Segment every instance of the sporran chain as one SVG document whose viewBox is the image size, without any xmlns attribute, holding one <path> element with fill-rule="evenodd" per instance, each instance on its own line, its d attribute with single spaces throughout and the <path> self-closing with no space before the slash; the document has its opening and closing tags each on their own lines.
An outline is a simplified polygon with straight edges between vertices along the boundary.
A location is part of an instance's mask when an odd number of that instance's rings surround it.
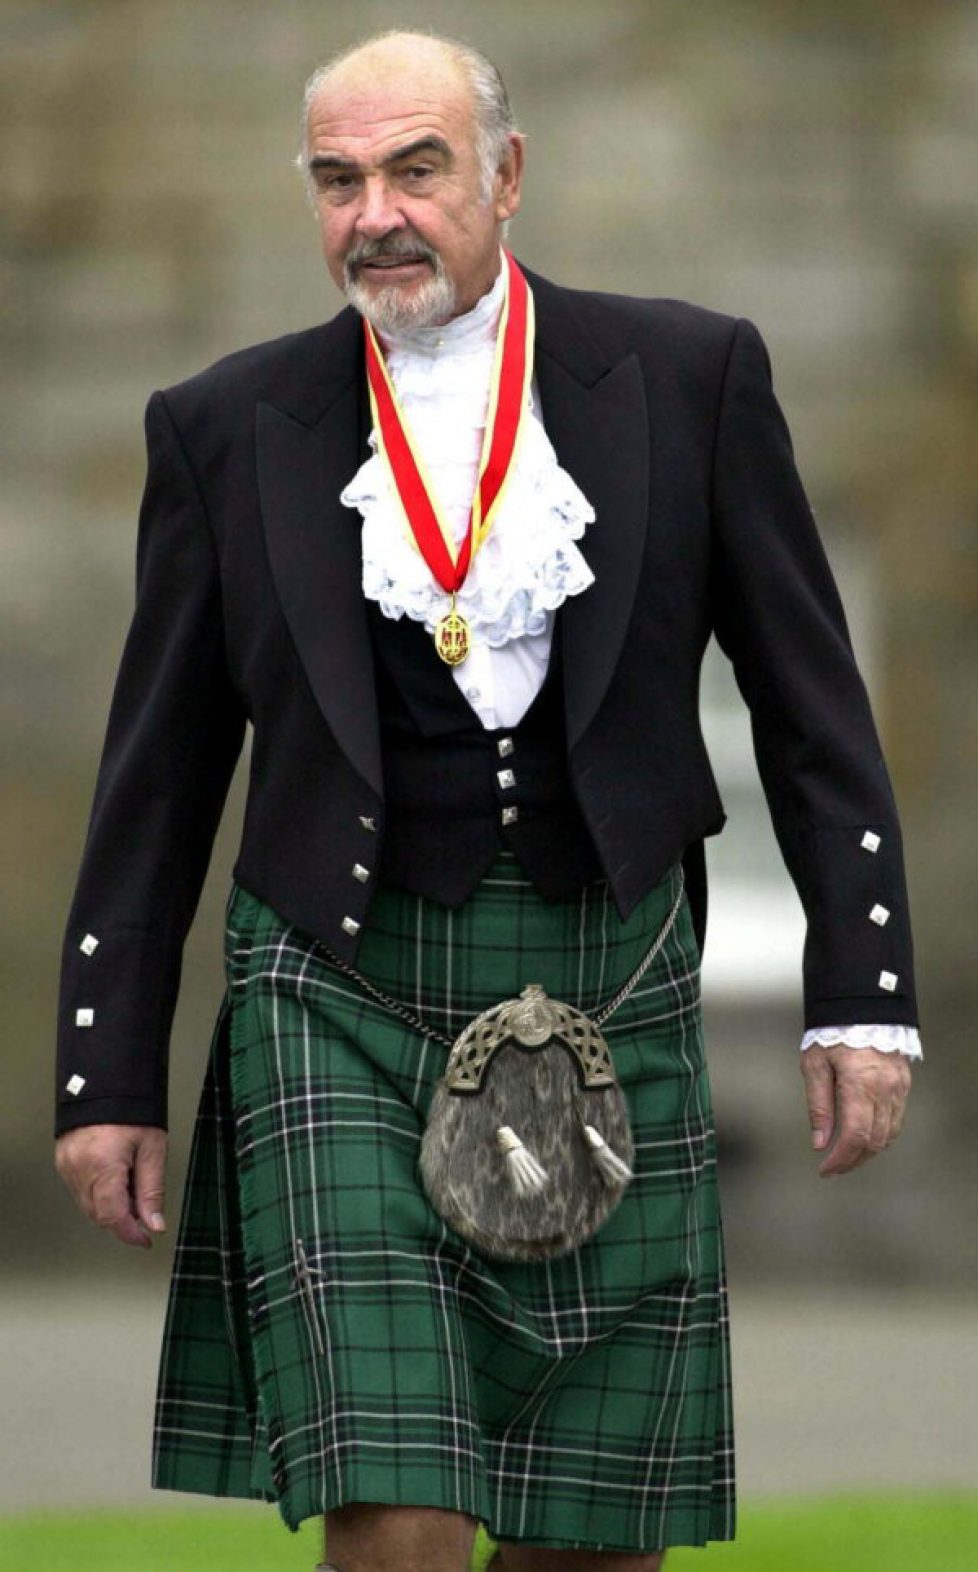
<svg viewBox="0 0 978 1572">
<path fill-rule="evenodd" d="M 425 1036 L 450 1048 L 455 1047 L 456 1039 L 428 1025 L 397 1000 L 386 994 L 349 963 L 336 956 L 323 941 L 315 939 L 314 948 L 324 954 L 334 967 L 357 981 L 380 1004 Z M 598 1029 L 626 999 L 638 983 L 661 949 L 673 926 L 678 915 L 685 887 L 684 869 L 679 863 L 679 887 L 671 909 L 652 945 L 626 982 L 610 1000 L 589 1018 Z"/>
</svg>

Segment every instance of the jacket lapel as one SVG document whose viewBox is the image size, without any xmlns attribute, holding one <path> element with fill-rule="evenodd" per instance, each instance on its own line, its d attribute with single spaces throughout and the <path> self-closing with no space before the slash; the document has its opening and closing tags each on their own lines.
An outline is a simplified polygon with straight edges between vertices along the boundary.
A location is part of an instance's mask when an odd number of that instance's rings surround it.
<svg viewBox="0 0 978 1572">
<path fill-rule="evenodd" d="M 301 410 L 306 420 L 267 402 L 258 403 L 256 414 L 257 473 L 262 516 L 274 584 L 286 620 L 318 704 L 340 747 L 370 787 L 382 800 L 383 784 L 372 650 L 361 587 L 361 538 L 359 514 L 340 505 L 339 495 L 365 456 L 361 444 L 360 339 L 356 314 L 344 312 L 328 326 L 336 329 L 331 342 L 322 344 L 318 358 L 323 369 L 316 381 L 319 409 L 315 423 L 310 426 L 308 405 Z"/>
<path fill-rule="evenodd" d="M 578 595 L 568 597 L 562 605 L 564 679 L 568 752 L 572 751 L 596 715 L 617 664 L 634 603 L 647 532 L 649 508 L 649 429 L 643 377 L 637 355 L 630 353 L 615 363 L 583 329 L 567 293 L 526 270 L 533 289 L 537 324 L 535 367 L 544 423 L 559 460 L 594 507 L 596 517 L 577 544 L 595 576 L 595 582 Z"/>
</svg>

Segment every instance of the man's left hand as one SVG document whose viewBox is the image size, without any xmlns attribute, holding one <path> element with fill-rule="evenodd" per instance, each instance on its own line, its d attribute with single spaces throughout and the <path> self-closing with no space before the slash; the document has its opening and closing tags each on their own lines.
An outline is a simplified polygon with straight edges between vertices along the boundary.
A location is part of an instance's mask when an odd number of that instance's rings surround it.
<svg viewBox="0 0 978 1572">
<path fill-rule="evenodd" d="M 860 1166 L 893 1142 L 902 1126 L 911 1080 L 910 1059 L 899 1052 L 886 1053 L 874 1048 L 851 1048 L 839 1043 L 828 1047 L 815 1044 L 800 1055 L 814 1146 L 818 1151 L 828 1147 L 835 1134 L 835 1144 L 817 1171 L 822 1178 L 844 1173 Z"/>
</svg>

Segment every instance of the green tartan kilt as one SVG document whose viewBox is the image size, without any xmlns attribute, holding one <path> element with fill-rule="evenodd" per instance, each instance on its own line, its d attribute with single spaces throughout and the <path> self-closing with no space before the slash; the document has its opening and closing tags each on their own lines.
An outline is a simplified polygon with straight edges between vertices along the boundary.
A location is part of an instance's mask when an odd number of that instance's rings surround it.
<svg viewBox="0 0 978 1572">
<path fill-rule="evenodd" d="M 274 1501 L 287 1527 L 351 1501 L 438 1506 L 479 1517 L 492 1537 L 551 1547 L 641 1551 L 734 1538 L 735 1502 L 728 1317 L 710 1090 L 703 1049 L 698 952 L 685 897 L 672 934 L 640 982 L 603 1028 L 627 1102 L 636 1147 L 634 1176 L 619 1205 L 582 1247 L 554 1261 L 499 1263 L 477 1253 L 432 1210 L 416 1167 L 425 1117 L 448 1051 L 402 1022 L 331 965 L 310 937 L 233 880 L 226 909 L 226 993 L 217 1017 L 192 1144 L 163 1335 L 154 1423 L 152 1483 L 156 1488 Z M 501 852 L 468 902 L 457 909 L 381 884 L 365 917 L 357 969 L 433 1026 L 454 1036 L 478 1012 L 534 983 L 591 1014 L 627 980 L 669 912 L 677 888 L 678 866 L 621 922 L 605 880 L 594 880 L 570 901 L 545 902 L 509 851 Z"/>
</svg>

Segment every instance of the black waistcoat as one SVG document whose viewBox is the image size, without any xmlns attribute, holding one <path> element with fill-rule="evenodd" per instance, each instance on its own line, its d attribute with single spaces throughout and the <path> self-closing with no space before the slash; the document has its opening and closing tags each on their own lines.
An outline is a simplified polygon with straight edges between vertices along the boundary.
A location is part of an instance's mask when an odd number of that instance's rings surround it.
<svg viewBox="0 0 978 1572">
<path fill-rule="evenodd" d="M 596 850 L 572 791 L 567 764 L 562 671 L 562 620 L 558 609 L 545 682 L 516 726 L 487 729 L 457 684 L 450 667 L 436 653 L 432 636 L 409 617 L 387 618 L 374 600 L 367 600 L 368 621 L 374 650 L 385 791 L 385 832 L 378 878 L 455 907 L 470 896 L 502 845 L 510 847 L 542 896 L 551 900 L 571 898 L 585 882 L 604 876 Z"/>
</svg>

